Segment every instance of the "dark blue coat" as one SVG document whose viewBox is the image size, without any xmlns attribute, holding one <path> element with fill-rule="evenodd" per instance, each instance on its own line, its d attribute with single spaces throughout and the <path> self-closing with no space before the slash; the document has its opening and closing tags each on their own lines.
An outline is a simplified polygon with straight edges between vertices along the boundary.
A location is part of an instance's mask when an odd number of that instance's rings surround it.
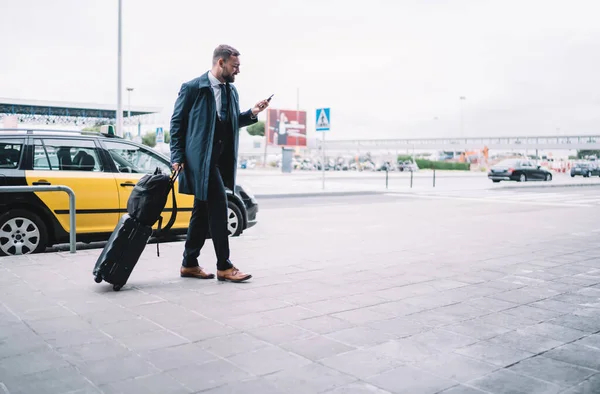
<svg viewBox="0 0 600 394">
<path fill-rule="evenodd" d="M 184 169 L 179 176 L 179 193 L 193 195 L 198 199 L 206 201 L 214 136 L 216 115 L 216 104 L 214 95 L 207 72 L 201 76 L 188 82 L 183 83 L 174 106 L 174 111 L 171 119 L 170 136 L 171 163 L 184 163 Z M 239 114 L 231 117 L 233 133 L 233 146 L 226 146 L 227 151 L 222 154 L 226 160 L 220 160 L 219 167 L 225 186 L 234 192 L 239 140 L 239 129 L 257 122 L 257 118 L 252 118 L 251 110 L 241 113 L 239 109 L 239 96 L 235 87 L 230 84 L 231 90 L 229 105 L 229 114 Z"/>
</svg>

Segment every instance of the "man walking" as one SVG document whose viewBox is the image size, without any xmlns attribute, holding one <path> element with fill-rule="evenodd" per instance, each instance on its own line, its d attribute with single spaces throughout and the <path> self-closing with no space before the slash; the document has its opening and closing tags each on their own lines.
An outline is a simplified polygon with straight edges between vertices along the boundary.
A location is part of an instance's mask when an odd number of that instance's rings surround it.
<svg viewBox="0 0 600 394">
<path fill-rule="evenodd" d="M 188 229 L 180 276 L 201 279 L 213 279 L 214 275 L 203 270 L 198 263 L 198 257 L 207 237 L 209 227 L 217 258 L 217 279 L 223 281 L 242 282 L 251 278 L 250 274 L 241 273 L 230 261 L 226 187 L 234 191 L 238 151 L 239 129 L 257 122 L 257 114 L 268 107 L 268 100 L 262 100 L 251 109 L 240 113 L 238 92 L 232 84 L 240 70 L 239 51 L 227 45 L 220 45 L 213 52 L 212 69 L 197 78 L 183 84 L 178 95 L 171 120 L 170 135 L 171 162 L 174 170 L 182 169 L 179 178 L 179 193 L 195 195 L 194 205 Z"/>
</svg>

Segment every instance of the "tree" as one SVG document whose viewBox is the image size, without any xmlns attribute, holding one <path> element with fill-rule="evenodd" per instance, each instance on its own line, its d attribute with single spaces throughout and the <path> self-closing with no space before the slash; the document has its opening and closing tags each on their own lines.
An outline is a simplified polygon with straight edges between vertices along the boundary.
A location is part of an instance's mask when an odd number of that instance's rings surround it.
<svg viewBox="0 0 600 394">
<path fill-rule="evenodd" d="M 152 148 L 156 147 L 156 132 L 152 131 L 146 132 L 147 133 L 142 136 L 142 144 L 146 145 Z"/>
<path fill-rule="evenodd" d="M 258 122 L 247 127 L 247 131 L 250 135 L 255 136 L 264 136 L 265 134 L 265 122 L 263 121 L 258 121 Z"/>
<path fill-rule="evenodd" d="M 587 156 L 593 156 L 600 157 L 600 150 L 578 150 L 577 152 L 577 156 L 579 159 L 583 159 Z"/>
</svg>

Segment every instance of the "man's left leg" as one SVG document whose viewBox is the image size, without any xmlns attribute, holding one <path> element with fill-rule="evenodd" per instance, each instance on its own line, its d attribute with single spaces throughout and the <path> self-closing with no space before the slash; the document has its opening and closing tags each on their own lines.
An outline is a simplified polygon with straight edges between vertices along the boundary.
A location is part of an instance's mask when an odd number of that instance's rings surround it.
<svg viewBox="0 0 600 394">
<path fill-rule="evenodd" d="M 245 274 L 241 272 L 231 263 L 230 259 L 228 220 L 227 196 L 218 166 L 213 165 L 210 170 L 210 174 L 208 190 L 208 205 L 210 229 L 217 259 L 217 279 L 221 281 L 242 282 L 251 278 L 251 274 Z"/>
</svg>

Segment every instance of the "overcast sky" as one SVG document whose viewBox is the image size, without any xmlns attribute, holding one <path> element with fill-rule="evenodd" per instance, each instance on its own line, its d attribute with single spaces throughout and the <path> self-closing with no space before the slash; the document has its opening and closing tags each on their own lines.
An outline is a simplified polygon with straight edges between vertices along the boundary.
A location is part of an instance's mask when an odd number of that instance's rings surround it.
<svg viewBox="0 0 600 394">
<path fill-rule="evenodd" d="M 236 0 L 207 2 L 192 0 L 123 0 L 123 84 L 134 87 L 132 105 L 161 106 L 163 121 L 168 122 L 180 84 L 209 70 L 213 47 L 224 42 L 241 51 L 241 72 L 236 81 L 243 109 L 275 92 L 272 108 L 296 109 L 296 88 L 300 89 L 300 108 L 308 112 L 309 134 L 314 136 L 315 107 L 331 107 L 332 123 L 331 139 L 460 136 L 460 96 L 464 96 L 464 136 L 585 134 L 600 133 L 600 4 L 597 0 L 376 0 L 353 2 L 346 0 Z M 117 0 L 0 0 L 2 48 L 0 52 L 0 97 L 26 99 L 115 104 L 117 99 Z"/>
</svg>

